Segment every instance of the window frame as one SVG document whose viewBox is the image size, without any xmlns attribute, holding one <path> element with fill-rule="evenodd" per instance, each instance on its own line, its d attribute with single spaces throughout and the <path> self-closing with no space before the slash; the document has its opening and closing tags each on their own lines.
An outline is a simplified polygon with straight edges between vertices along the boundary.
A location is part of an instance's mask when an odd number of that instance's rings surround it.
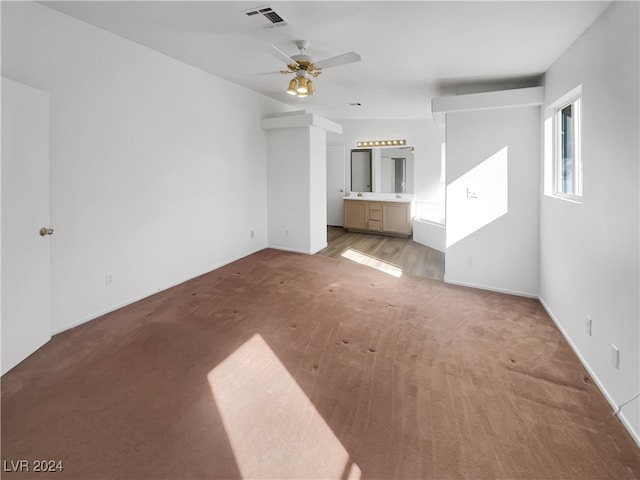
<svg viewBox="0 0 640 480">
<path fill-rule="evenodd" d="M 581 92 L 566 99 L 561 103 L 554 107 L 553 118 L 554 151 L 553 156 L 553 195 L 557 197 L 581 203 L 583 196 L 582 141 L 582 97 Z M 562 112 L 567 106 L 572 106 L 572 146 L 573 150 L 572 169 L 572 193 L 563 192 L 563 183 L 562 170 L 563 166 L 562 155 Z"/>
</svg>

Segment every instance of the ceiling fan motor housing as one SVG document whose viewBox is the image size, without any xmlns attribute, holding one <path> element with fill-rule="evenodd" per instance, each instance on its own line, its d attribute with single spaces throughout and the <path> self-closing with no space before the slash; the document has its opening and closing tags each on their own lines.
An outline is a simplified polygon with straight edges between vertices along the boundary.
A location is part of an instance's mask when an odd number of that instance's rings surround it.
<svg viewBox="0 0 640 480">
<path fill-rule="evenodd" d="M 313 58 L 308 55 L 302 54 L 298 54 L 300 55 L 295 55 L 291 57 L 294 60 L 299 63 L 301 62 L 312 63 L 313 63 Z"/>
</svg>

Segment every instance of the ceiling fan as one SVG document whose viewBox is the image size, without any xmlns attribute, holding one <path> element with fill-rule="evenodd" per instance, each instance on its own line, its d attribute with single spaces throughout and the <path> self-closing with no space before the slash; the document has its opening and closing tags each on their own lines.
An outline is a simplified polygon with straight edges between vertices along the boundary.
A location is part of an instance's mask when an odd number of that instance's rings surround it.
<svg viewBox="0 0 640 480">
<path fill-rule="evenodd" d="M 311 56 L 304 54 L 310 43 L 302 39 L 294 42 L 300 51 L 300 54 L 289 56 L 272 44 L 272 47 L 279 58 L 286 63 L 288 70 L 281 70 L 280 73 L 285 74 L 295 73 L 295 77 L 289 82 L 289 86 L 286 92 L 297 97 L 303 97 L 316 94 L 311 77 L 316 78 L 321 74 L 323 69 L 362 61 L 360 55 L 354 52 L 350 52 L 315 62 Z"/>
</svg>

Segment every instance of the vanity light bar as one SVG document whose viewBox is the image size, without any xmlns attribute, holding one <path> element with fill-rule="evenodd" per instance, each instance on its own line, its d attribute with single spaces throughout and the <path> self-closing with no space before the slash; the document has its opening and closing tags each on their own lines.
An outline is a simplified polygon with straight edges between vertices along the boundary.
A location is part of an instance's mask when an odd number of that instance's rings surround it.
<svg viewBox="0 0 640 480">
<path fill-rule="evenodd" d="M 357 147 L 373 147 L 396 146 L 402 146 L 406 145 L 406 140 L 401 139 L 399 140 L 393 140 L 371 141 L 367 141 L 357 142 Z"/>
</svg>

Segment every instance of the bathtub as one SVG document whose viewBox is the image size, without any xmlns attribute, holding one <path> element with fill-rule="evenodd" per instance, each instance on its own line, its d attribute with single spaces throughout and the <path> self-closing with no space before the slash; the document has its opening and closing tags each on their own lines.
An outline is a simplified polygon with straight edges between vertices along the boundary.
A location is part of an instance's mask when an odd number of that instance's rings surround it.
<svg viewBox="0 0 640 480">
<path fill-rule="evenodd" d="M 439 205 L 432 205 L 418 204 L 418 211 L 413 223 L 413 240 L 421 244 L 444 253 L 446 242 L 445 220 L 443 214 Z"/>
</svg>

